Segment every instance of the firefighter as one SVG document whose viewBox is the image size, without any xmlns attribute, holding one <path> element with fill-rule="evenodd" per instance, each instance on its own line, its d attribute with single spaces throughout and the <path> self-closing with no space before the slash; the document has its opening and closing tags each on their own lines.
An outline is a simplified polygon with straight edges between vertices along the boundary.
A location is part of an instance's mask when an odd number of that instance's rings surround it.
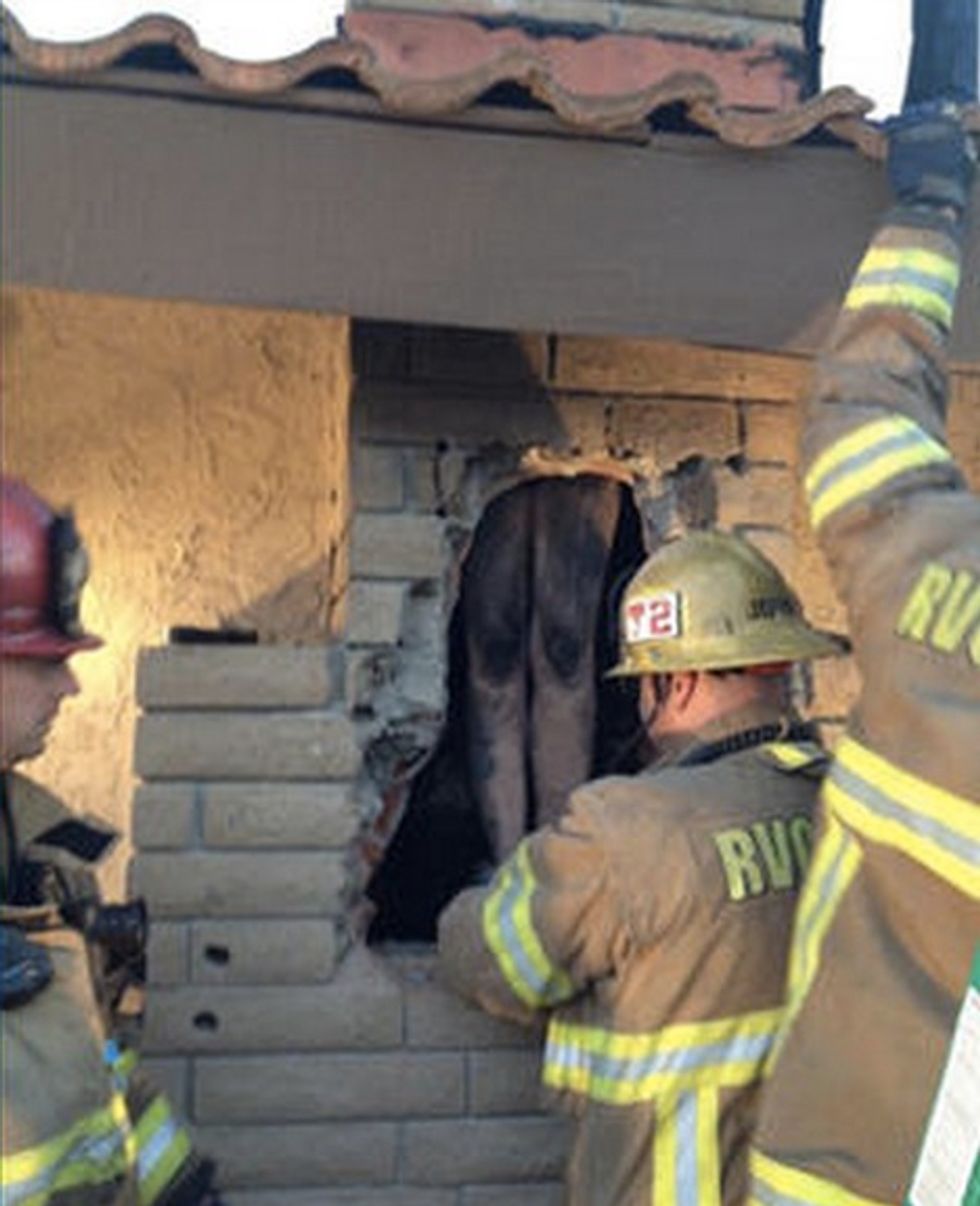
<svg viewBox="0 0 980 1206">
<path fill-rule="evenodd" d="M 944 441 L 947 388 L 945 353 L 960 273 L 960 248 L 975 156 L 954 109 L 923 106 L 891 124 L 888 168 L 896 200 L 859 265 L 827 347 L 817 361 L 804 435 L 805 487 L 811 518 L 848 611 L 862 689 L 822 791 L 818 843 L 800 907 L 791 956 L 786 1035 L 778 1045 L 752 1159 L 754 1203 L 868 1206 L 906 1202 L 944 1206 L 980 1201 L 980 1081 L 968 1065 L 950 1061 L 948 1082 L 939 1087 L 980 934 L 980 502 L 969 493 Z M 957 1113 L 959 1130 L 942 1122 Z M 930 1116 L 938 1127 L 925 1142 Z"/>
<path fill-rule="evenodd" d="M 566 1177 L 566 1201 L 574 1206 L 655 1206 L 743 1202 L 747 1186 L 747 1152 L 761 1070 L 777 1029 L 793 908 L 810 849 L 812 807 L 826 759 L 788 702 L 792 662 L 838 654 L 843 642 L 810 628 L 781 575 L 750 544 L 733 535 L 701 531 L 664 545 L 632 578 L 621 603 L 621 658 L 611 674 L 639 679 L 640 717 L 652 747 L 652 760 L 641 774 L 596 779 L 574 790 L 562 817 L 525 838 L 487 887 L 466 889 L 439 918 L 439 961 L 444 977 L 456 991 L 501 1018 L 527 1023 L 548 1014 L 542 1080 L 552 1104 L 578 1119 Z"/>
<path fill-rule="evenodd" d="M 95 885 L 94 868 L 116 838 L 106 826 L 69 811 L 57 798 L 13 768 L 41 752 L 62 700 L 79 691 L 68 658 L 103 643 L 80 626 L 78 604 L 87 571 L 86 555 L 69 513 L 57 514 L 24 483 L 4 476 L 0 504 L 2 559 L 0 563 L 0 684 L 2 688 L 0 873 L 3 974 L 0 978 L 3 1048 L 1 1201 L 7 1206 L 71 1203 L 81 1206 L 195 1206 L 219 1201 L 208 1188 L 214 1167 L 195 1153 L 185 1130 L 176 1122 L 165 1099 L 150 1088 L 130 1052 L 111 1033 L 107 992 L 113 959 L 127 959 L 139 950 L 144 923 L 141 905 L 101 906 Z"/>
</svg>

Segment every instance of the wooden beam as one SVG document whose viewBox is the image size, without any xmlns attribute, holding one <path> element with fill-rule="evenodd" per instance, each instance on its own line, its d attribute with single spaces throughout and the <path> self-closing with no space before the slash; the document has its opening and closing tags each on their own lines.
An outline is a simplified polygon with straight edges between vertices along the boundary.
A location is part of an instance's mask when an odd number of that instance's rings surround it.
<svg viewBox="0 0 980 1206">
<path fill-rule="evenodd" d="M 737 152 L 706 138 L 662 135 L 645 145 L 405 122 L 137 92 L 12 82 L 3 89 L 3 268 L 5 281 L 77 290 L 326 311 L 378 319 L 591 335 L 651 336 L 723 346 L 808 352 L 817 344 L 887 197 L 881 170 L 849 148 L 797 146 L 769 152 Z M 961 309 L 954 350 L 961 361 L 980 361 L 980 314 L 974 282 Z M 966 280 L 980 278 L 976 237 Z"/>
</svg>

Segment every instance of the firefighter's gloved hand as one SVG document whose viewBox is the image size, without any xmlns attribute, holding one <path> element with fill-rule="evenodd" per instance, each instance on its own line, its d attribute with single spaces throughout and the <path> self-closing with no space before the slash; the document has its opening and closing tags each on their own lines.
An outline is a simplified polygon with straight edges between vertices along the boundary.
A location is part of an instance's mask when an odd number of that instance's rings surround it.
<svg viewBox="0 0 980 1206">
<path fill-rule="evenodd" d="M 976 165 L 977 151 L 971 137 L 964 128 L 953 105 L 940 102 L 931 102 L 907 107 L 901 115 L 886 122 L 885 127 L 888 138 L 888 174 L 896 199 L 901 202 L 950 206 L 960 218 L 966 210 Z"/>
<path fill-rule="evenodd" d="M 28 1002 L 45 988 L 53 976 L 53 965 L 48 951 L 42 946 L 32 943 L 15 927 L 4 925 L 0 927 L 0 1007 L 4 1010 L 15 1008 Z"/>
</svg>

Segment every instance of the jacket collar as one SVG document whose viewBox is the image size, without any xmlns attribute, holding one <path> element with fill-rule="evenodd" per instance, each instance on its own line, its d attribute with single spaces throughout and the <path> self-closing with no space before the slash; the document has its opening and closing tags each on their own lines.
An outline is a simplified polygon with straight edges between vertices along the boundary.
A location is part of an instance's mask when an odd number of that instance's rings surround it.
<svg viewBox="0 0 980 1206">
<path fill-rule="evenodd" d="M 798 736 L 805 726 L 795 712 L 765 704 L 755 703 L 734 710 L 706 724 L 692 733 L 669 735 L 658 742 L 655 756 L 646 770 L 659 770 L 669 766 L 699 763 L 699 753 L 708 751 L 709 747 L 720 746 L 742 734 L 750 734 L 760 730 L 775 729 L 775 734 L 769 740 L 790 735 Z"/>
</svg>

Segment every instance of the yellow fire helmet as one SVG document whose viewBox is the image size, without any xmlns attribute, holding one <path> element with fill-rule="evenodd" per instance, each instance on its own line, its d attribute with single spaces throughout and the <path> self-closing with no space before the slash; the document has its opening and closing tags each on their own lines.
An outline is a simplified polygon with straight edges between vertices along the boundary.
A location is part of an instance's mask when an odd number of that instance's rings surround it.
<svg viewBox="0 0 980 1206">
<path fill-rule="evenodd" d="M 803 616 L 800 603 L 777 569 L 749 542 L 731 533 L 700 531 L 666 543 L 640 567 L 625 589 L 620 611 L 620 660 L 608 676 L 623 677 L 691 670 L 718 670 L 792 662 L 842 655 L 849 650 L 847 639 L 811 628 Z"/>
</svg>

